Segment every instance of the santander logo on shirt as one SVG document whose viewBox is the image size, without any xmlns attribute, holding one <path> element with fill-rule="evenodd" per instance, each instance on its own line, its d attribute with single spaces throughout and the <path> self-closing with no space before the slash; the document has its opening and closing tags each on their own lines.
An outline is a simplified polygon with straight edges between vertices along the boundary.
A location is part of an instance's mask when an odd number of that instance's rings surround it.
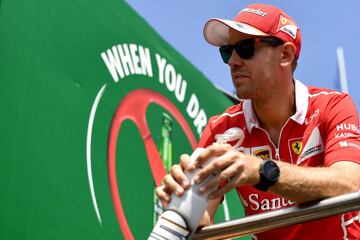
<svg viewBox="0 0 360 240">
<path fill-rule="evenodd" d="M 249 195 L 248 199 L 246 206 L 247 207 L 251 208 L 251 210 L 256 211 L 265 211 L 274 210 L 293 205 L 296 203 L 292 201 L 282 197 L 266 198 L 261 199 L 259 195 L 260 194 L 253 193 Z"/>
</svg>

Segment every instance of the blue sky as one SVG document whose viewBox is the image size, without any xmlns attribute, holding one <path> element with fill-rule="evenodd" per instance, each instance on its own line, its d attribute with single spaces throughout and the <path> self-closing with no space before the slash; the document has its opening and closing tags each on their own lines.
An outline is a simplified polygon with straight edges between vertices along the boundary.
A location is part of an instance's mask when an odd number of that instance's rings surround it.
<svg viewBox="0 0 360 240">
<path fill-rule="evenodd" d="M 360 0 L 330 1 L 321 0 L 317 1 L 304 0 L 300 1 L 266 0 L 261 2 L 272 4 L 282 9 L 295 19 L 302 32 L 302 49 L 295 76 L 306 84 L 330 88 L 335 88 L 335 82 L 338 73 L 337 68 L 336 48 L 341 45 L 344 50 L 349 91 L 359 110 L 360 104 L 360 80 L 358 76 L 360 72 L 359 56 L 360 52 L 360 29 L 358 25 L 360 12 Z M 233 88 L 228 68 L 221 60 L 217 48 L 210 45 L 204 40 L 202 30 L 206 21 L 213 17 L 232 19 L 238 11 L 253 1 L 244 0 L 240 1 L 198 0 L 167 1 L 163 0 L 150 1 L 140 0 L 128 0 L 126 1 L 167 41 L 216 85 L 232 92 Z"/>
</svg>

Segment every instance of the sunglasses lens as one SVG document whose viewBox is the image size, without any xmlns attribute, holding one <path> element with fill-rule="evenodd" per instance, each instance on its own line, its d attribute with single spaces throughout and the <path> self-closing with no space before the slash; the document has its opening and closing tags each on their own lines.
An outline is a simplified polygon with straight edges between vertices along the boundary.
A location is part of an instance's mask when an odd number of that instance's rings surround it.
<svg viewBox="0 0 360 240">
<path fill-rule="evenodd" d="M 233 50 L 233 46 L 229 45 L 225 45 L 227 46 L 221 46 L 219 50 L 223 61 L 227 64 L 231 56 Z"/>
<path fill-rule="evenodd" d="M 220 53 L 223 61 L 227 64 L 230 59 L 231 56 L 234 49 L 235 49 L 237 54 L 243 59 L 250 59 L 254 54 L 254 39 L 248 39 L 241 41 L 234 45 L 227 45 L 220 47 Z"/>
<path fill-rule="evenodd" d="M 254 39 L 247 39 L 242 41 L 235 46 L 235 49 L 238 55 L 243 59 L 250 59 L 254 54 Z"/>
</svg>

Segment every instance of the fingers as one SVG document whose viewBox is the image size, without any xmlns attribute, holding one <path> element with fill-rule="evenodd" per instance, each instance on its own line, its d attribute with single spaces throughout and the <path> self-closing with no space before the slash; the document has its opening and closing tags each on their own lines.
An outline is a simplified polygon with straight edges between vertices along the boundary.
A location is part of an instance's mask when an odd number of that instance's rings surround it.
<svg viewBox="0 0 360 240">
<path fill-rule="evenodd" d="M 171 167 L 170 174 L 172 175 L 169 175 L 171 178 L 172 179 L 164 177 L 164 182 L 166 186 L 168 184 L 170 189 L 178 195 L 180 190 L 181 194 L 180 192 L 181 195 L 184 190 L 184 189 L 188 189 L 190 186 L 189 180 L 187 178 L 182 167 L 179 165 L 174 165 Z M 172 181 L 173 179 L 174 181 L 174 182 Z"/>
<path fill-rule="evenodd" d="M 179 196 L 181 196 L 183 194 L 184 190 L 182 186 L 174 179 L 174 177 L 169 174 L 165 176 L 163 180 L 163 184 L 165 187 L 165 191 L 169 193 L 174 193 Z"/>
<path fill-rule="evenodd" d="M 202 185 L 199 189 L 201 193 L 205 193 L 216 190 L 221 186 L 227 185 L 227 183 L 232 182 L 237 185 L 241 185 L 241 182 L 234 181 L 234 179 L 239 179 L 239 175 L 240 177 L 242 173 L 242 166 L 237 166 L 231 165 L 220 173 L 219 175 L 213 178 L 209 181 L 203 186 Z M 235 187 L 235 186 L 236 185 L 232 186 Z"/>
<path fill-rule="evenodd" d="M 181 196 L 184 192 L 184 188 L 178 183 L 176 181 L 170 174 L 166 174 L 162 182 L 162 185 L 156 188 L 155 192 L 160 200 L 165 202 L 168 203 L 171 199 L 172 192 L 178 196 Z"/>
<path fill-rule="evenodd" d="M 188 169 L 189 167 L 190 159 L 189 155 L 183 154 L 180 158 L 180 164 L 173 165 L 170 170 L 170 173 L 166 175 L 165 176 L 162 182 L 162 186 L 159 186 L 155 191 L 160 200 L 165 202 L 169 202 L 171 198 L 171 194 L 173 193 L 180 197 L 181 196 L 183 195 L 185 190 L 186 190 L 190 187 L 190 183 L 184 172 L 184 169 Z"/>
<path fill-rule="evenodd" d="M 167 203 L 169 202 L 171 198 L 169 193 L 166 191 L 165 190 L 165 186 L 164 185 L 157 187 L 155 190 L 155 192 L 158 198 L 163 202 Z"/>
<path fill-rule="evenodd" d="M 212 145 L 208 147 L 207 147 L 205 151 L 201 153 L 195 161 L 189 165 L 190 170 L 194 170 L 193 169 L 202 167 L 211 157 L 221 156 L 222 155 L 233 148 L 231 148 L 231 145 L 227 144 L 216 144 L 216 143 Z"/>
<path fill-rule="evenodd" d="M 252 185 L 258 182 L 259 165 L 260 165 L 262 160 L 254 156 L 248 155 L 243 154 L 242 152 L 238 152 L 234 150 L 230 150 L 221 156 L 216 158 L 202 169 L 197 174 L 194 178 L 194 183 L 201 184 L 206 181 L 199 189 L 200 193 L 206 194 L 210 193 L 208 196 L 209 199 L 215 199 L 220 197 L 234 188 L 238 186 L 242 186 L 248 184 Z M 215 175 L 209 179 L 211 180 L 205 180 L 211 175 Z M 225 183 L 227 184 L 220 184 Z"/>
<path fill-rule="evenodd" d="M 165 202 L 169 202 L 173 193 L 180 197 L 190 187 L 190 183 L 184 171 L 191 171 L 196 168 L 202 168 L 193 178 L 195 184 L 200 184 L 211 175 L 215 176 L 199 188 L 200 193 L 211 193 L 208 198 L 213 199 L 221 196 L 235 187 L 246 184 L 251 184 L 248 181 L 254 173 L 253 168 L 247 165 L 251 165 L 251 156 L 245 154 L 232 149 L 231 145 L 225 144 L 214 144 L 205 149 L 194 162 L 191 162 L 190 156 L 185 154 L 180 157 L 180 161 L 178 165 L 173 165 L 169 174 L 166 175 L 163 180 L 163 185 L 156 189 L 156 194 L 158 195 L 159 199 Z M 221 182 L 228 182 L 221 188 L 219 188 Z M 210 158 L 211 161 L 207 162 Z"/>
<path fill-rule="evenodd" d="M 215 191 L 214 191 L 210 194 L 209 194 L 208 198 L 211 199 L 215 199 L 220 197 L 224 195 L 228 192 L 235 188 L 241 181 L 240 177 L 242 176 L 238 176 L 236 177 L 235 177 L 229 182 L 224 186 L 220 188 L 219 188 Z"/>
<path fill-rule="evenodd" d="M 238 168 L 244 163 L 241 161 L 244 154 L 231 149 L 226 152 L 221 156 L 215 159 L 208 164 L 200 171 L 195 175 L 194 180 L 195 183 L 198 184 L 202 182 L 211 175 L 213 174 L 217 174 L 218 172 L 222 172 L 223 170 L 228 168 L 230 165 L 234 165 L 231 167 L 236 169 L 231 169 L 230 169 L 226 171 L 220 175 L 222 178 L 232 177 L 226 175 L 230 174 L 234 174 L 232 172 L 236 170 L 236 171 L 240 171 L 242 169 L 237 169 Z"/>
<path fill-rule="evenodd" d="M 187 154 L 182 154 L 180 157 L 180 163 L 179 163 L 182 169 L 187 170 L 185 171 L 190 171 L 191 169 L 190 164 L 191 166 L 191 160 L 189 155 Z"/>
</svg>

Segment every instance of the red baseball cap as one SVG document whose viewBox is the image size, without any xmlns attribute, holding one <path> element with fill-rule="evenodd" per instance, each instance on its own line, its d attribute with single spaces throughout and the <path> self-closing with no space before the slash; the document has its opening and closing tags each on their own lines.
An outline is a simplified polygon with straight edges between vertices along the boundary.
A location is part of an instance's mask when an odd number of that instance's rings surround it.
<svg viewBox="0 0 360 240">
<path fill-rule="evenodd" d="M 299 28 L 291 17 L 282 10 L 271 5 L 263 4 L 250 4 L 239 12 L 233 20 L 230 20 L 215 18 L 210 19 L 204 26 L 204 38 L 211 44 L 220 47 L 228 44 L 229 32 L 230 28 L 248 35 L 259 36 L 270 36 L 278 38 L 285 42 L 290 42 L 294 44 L 296 48 L 296 58 L 299 58 L 301 47 L 301 33 Z"/>
</svg>

